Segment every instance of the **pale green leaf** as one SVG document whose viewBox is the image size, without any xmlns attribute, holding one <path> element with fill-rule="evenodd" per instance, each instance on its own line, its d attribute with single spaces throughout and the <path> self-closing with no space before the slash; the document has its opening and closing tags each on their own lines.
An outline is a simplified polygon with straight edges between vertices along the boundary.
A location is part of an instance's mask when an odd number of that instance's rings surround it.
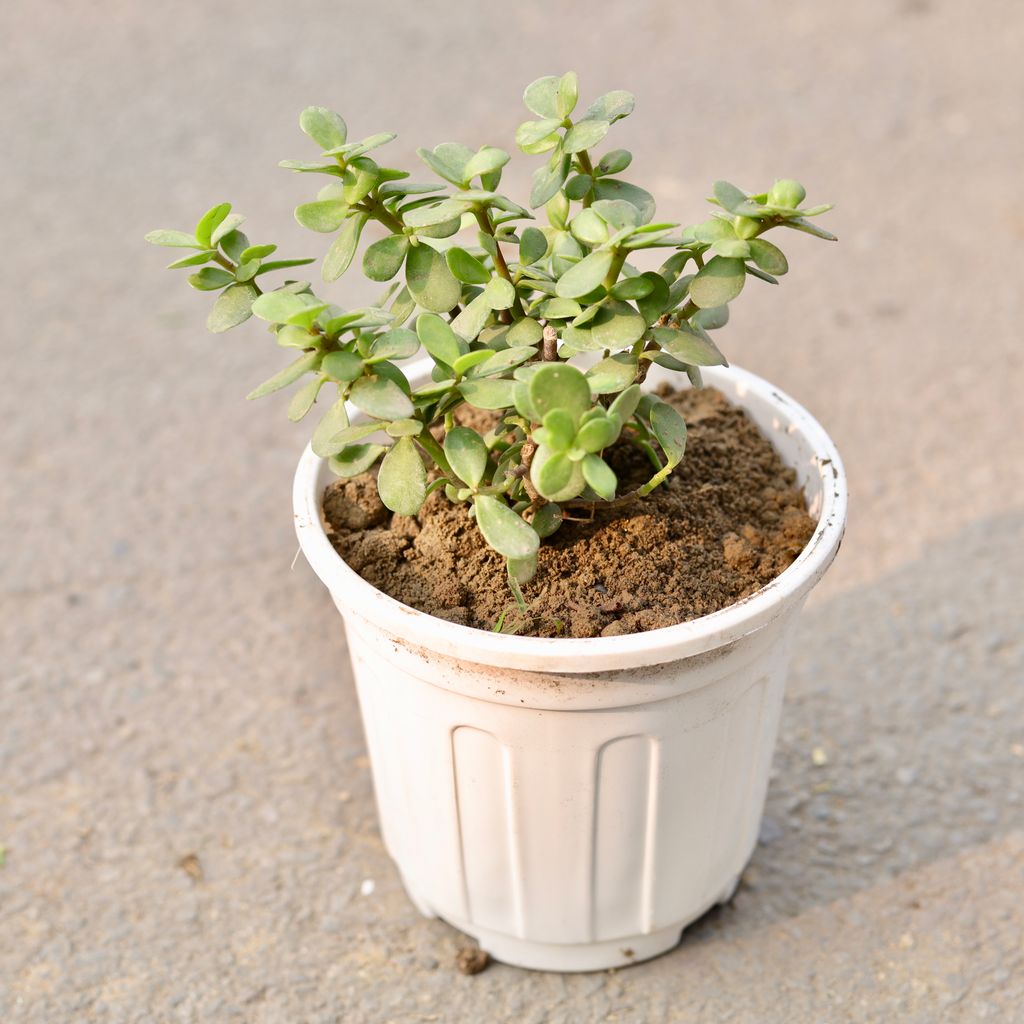
<svg viewBox="0 0 1024 1024">
<path fill-rule="evenodd" d="M 684 455 L 687 431 L 685 421 L 674 407 L 659 400 L 653 406 L 649 415 L 651 429 L 662 448 L 670 466 L 678 465 Z"/>
<path fill-rule="evenodd" d="M 471 488 L 476 489 L 484 478 L 488 461 L 488 452 L 485 443 L 477 432 L 467 427 L 458 426 L 447 432 L 444 442 L 444 451 L 450 465 L 459 478 Z"/>
<path fill-rule="evenodd" d="M 310 370 L 318 368 L 321 357 L 318 352 L 310 352 L 303 355 L 252 391 L 246 397 L 250 400 L 261 397 L 285 387 L 299 379 L 302 375 Z"/>
<path fill-rule="evenodd" d="M 427 479 L 426 470 L 415 443 L 411 437 L 406 436 L 399 439 L 385 455 L 380 468 L 378 478 L 378 491 L 382 502 L 388 509 L 399 514 L 412 516 L 418 513 L 426 497 Z"/>
<path fill-rule="evenodd" d="M 423 309 L 439 313 L 446 312 L 458 304 L 461 296 L 461 286 L 449 270 L 444 256 L 426 244 L 411 246 L 406 261 L 406 279 L 410 292 Z"/>
<path fill-rule="evenodd" d="M 207 329 L 215 333 L 221 333 L 246 321 L 252 314 L 252 308 L 258 294 L 256 289 L 251 283 L 230 285 L 219 295 L 212 308 L 206 322 Z"/>
<path fill-rule="evenodd" d="M 369 470 L 384 451 L 388 450 L 381 444 L 351 444 L 336 456 L 332 457 L 329 462 L 330 468 L 336 475 L 347 478 L 357 476 Z"/>
<path fill-rule="evenodd" d="M 611 268 L 614 256 L 611 250 L 599 250 L 589 254 L 567 271 L 557 282 L 556 293 L 559 297 L 578 298 L 587 294 L 599 287 Z"/>
<path fill-rule="evenodd" d="M 745 282 L 745 268 L 742 260 L 716 256 L 701 269 L 690 283 L 689 290 L 690 298 L 700 309 L 725 305 L 739 295 Z"/>
<path fill-rule="evenodd" d="M 399 385 L 387 377 L 380 375 L 359 378 L 353 385 L 350 394 L 350 401 L 360 410 L 377 419 L 390 421 L 410 417 L 414 411 L 413 403 Z"/>
<path fill-rule="evenodd" d="M 301 204 L 295 208 L 294 213 L 295 219 L 300 225 L 316 232 L 327 233 L 336 231 L 344 222 L 349 211 L 349 205 L 341 199 L 326 199 Z"/>
<path fill-rule="evenodd" d="M 340 115 L 326 108 L 317 106 L 312 106 L 307 108 L 301 113 L 299 122 L 301 130 L 320 146 L 323 151 L 345 144 L 347 137 L 347 127 Z"/>
<path fill-rule="evenodd" d="M 367 213 L 359 212 L 348 218 L 329 249 L 323 261 L 322 272 L 323 280 L 329 282 L 338 279 L 348 268 L 353 258 L 362 231 L 367 219 Z"/>
<path fill-rule="evenodd" d="M 598 454 L 588 454 L 583 458 L 581 466 L 583 476 L 588 486 L 604 500 L 611 501 L 615 496 L 617 485 L 617 479 L 615 473 Z"/>
<path fill-rule="evenodd" d="M 448 323 L 435 313 L 423 313 L 416 320 L 416 332 L 423 346 L 435 361 L 451 368 L 466 349 Z"/>
<path fill-rule="evenodd" d="M 396 275 L 405 259 L 410 244 L 407 235 L 393 234 L 370 245 L 364 254 L 362 264 L 364 275 L 371 280 L 381 282 L 390 280 Z"/>
<path fill-rule="evenodd" d="M 501 499 L 488 495 L 480 495 L 475 498 L 476 519 L 482 535 L 489 545 L 500 554 L 511 559 L 525 559 L 535 555 L 539 547 L 539 537 L 536 531 L 528 524 Z"/>
<path fill-rule="evenodd" d="M 321 457 L 328 457 L 338 454 L 345 446 L 346 442 L 337 440 L 337 435 L 348 427 L 349 422 L 347 412 L 345 398 L 339 398 L 322 417 L 314 431 L 311 441 L 311 446 L 315 454 Z"/>
<path fill-rule="evenodd" d="M 446 251 L 445 256 L 448 266 L 452 273 L 458 280 L 468 284 L 485 284 L 491 280 L 491 272 L 475 257 L 461 247 L 454 246 Z"/>
<path fill-rule="evenodd" d="M 491 410 L 510 408 L 514 403 L 516 382 L 511 380 L 495 379 L 475 379 L 464 381 L 458 385 L 458 389 L 468 403 L 477 408 Z"/>
</svg>

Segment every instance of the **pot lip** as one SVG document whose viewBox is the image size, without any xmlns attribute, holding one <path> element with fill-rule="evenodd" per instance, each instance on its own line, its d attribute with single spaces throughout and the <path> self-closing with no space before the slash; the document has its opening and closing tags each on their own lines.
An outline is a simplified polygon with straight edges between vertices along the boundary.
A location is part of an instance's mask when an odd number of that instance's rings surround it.
<svg viewBox="0 0 1024 1024">
<path fill-rule="evenodd" d="M 404 643 L 467 661 L 512 669 L 581 673 L 633 668 L 680 660 L 725 646 L 762 627 L 802 601 L 828 568 L 840 546 L 846 521 L 848 493 L 844 469 L 838 451 L 825 430 L 805 408 L 769 382 L 737 366 L 702 368 L 706 384 L 722 387 L 731 399 L 741 400 L 750 393 L 773 406 L 786 430 L 802 434 L 814 452 L 822 479 L 821 506 L 815 531 L 799 555 L 778 577 L 754 593 L 714 613 L 674 625 L 638 633 L 596 638 L 541 638 L 495 633 L 447 621 L 403 604 L 369 584 L 347 565 L 330 543 L 321 520 L 321 476 L 326 460 L 316 455 L 308 443 L 298 463 L 293 488 L 295 530 L 303 554 L 344 615 L 354 615 Z M 431 366 L 428 359 L 407 368 L 412 375 Z"/>
</svg>

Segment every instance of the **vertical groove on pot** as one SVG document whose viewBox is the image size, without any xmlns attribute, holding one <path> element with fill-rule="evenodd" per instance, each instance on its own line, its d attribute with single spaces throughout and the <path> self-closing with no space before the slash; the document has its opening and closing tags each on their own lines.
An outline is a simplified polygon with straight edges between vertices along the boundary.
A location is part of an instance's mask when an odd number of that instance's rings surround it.
<svg viewBox="0 0 1024 1024">
<path fill-rule="evenodd" d="M 653 761 L 653 740 L 644 734 L 614 737 L 600 746 L 596 754 L 593 843 L 592 930 L 595 939 L 601 940 L 639 933 L 643 930 L 648 892 L 649 804 Z"/>
<path fill-rule="evenodd" d="M 514 750 L 507 745 L 502 745 L 504 778 L 503 797 L 509 844 L 509 860 L 514 913 L 514 934 L 520 938 L 525 938 L 527 931 L 525 904 L 525 887 L 523 857 L 523 830 L 520 816 L 523 809 L 520 797 L 520 789 Z"/>
<path fill-rule="evenodd" d="M 653 926 L 656 887 L 657 855 L 658 806 L 661 795 L 661 740 L 649 737 L 647 793 L 645 805 L 646 819 L 644 825 L 644 853 L 642 891 L 641 933 L 651 933 Z"/>
</svg>

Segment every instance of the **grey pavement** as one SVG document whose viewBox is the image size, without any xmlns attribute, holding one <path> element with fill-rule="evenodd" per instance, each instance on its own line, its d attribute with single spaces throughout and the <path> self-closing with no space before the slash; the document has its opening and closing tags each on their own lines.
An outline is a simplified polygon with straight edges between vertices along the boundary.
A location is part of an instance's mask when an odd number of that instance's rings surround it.
<svg viewBox="0 0 1024 1024">
<path fill-rule="evenodd" d="M 0 121 L 5 155 L 1 201 L 8 253 L 0 283 L 3 439 L 0 485 L 0 1020 L 5 1024 L 464 1022 L 1007 1022 L 1024 1019 L 1024 689 L 1020 591 L 1024 562 L 1021 303 L 1024 17 L 1009 1 L 871 0 L 862 3 L 544 4 L 245 2 L 157 4 L 11 1 L 0 10 Z M 624 86 L 640 101 L 615 138 L 637 154 L 630 176 L 656 193 L 663 216 L 695 221 L 715 177 L 753 188 L 782 175 L 803 179 L 813 200 L 835 200 L 836 247 L 793 235 L 790 274 L 778 290 L 750 286 L 721 340 L 732 360 L 772 379 L 818 414 L 842 449 L 850 476 L 853 510 L 844 550 L 807 608 L 794 663 L 760 844 L 734 901 L 693 926 L 673 953 L 627 970 L 570 977 L 497 966 L 467 978 L 453 968 L 462 936 L 414 912 L 381 845 L 342 626 L 324 590 L 295 553 L 288 484 L 307 429 L 284 420 L 285 398 L 247 404 L 242 396 L 283 361 L 256 326 L 214 338 L 201 328 L 208 300 L 173 278 L 141 237 L 152 226 L 188 227 L 209 204 L 229 198 L 250 218 L 253 239 L 278 241 L 287 255 L 320 255 L 325 243 L 291 221 L 311 182 L 276 169 L 278 158 L 307 156 L 296 113 L 310 102 L 338 107 L 358 134 L 395 129 L 394 160 L 413 164 L 415 146 L 451 140 L 511 146 L 524 83 L 573 66 L 586 96 Z M 344 281 L 331 294 L 350 306 L 369 296 Z M 526 186 L 526 160 L 507 187 Z"/>
</svg>

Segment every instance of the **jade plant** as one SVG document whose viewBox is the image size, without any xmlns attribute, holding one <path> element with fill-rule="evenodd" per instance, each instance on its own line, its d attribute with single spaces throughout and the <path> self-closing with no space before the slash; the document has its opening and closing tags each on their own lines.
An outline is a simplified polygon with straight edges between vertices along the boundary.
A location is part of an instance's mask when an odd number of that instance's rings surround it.
<svg viewBox="0 0 1024 1024">
<path fill-rule="evenodd" d="M 268 290 L 263 276 L 315 262 L 311 259 L 275 259 L 275 244 L 251 244 L 229 202 L 212 207 L 190 233 L 162 230 L 146 235 L 153 244 L 194 250 L 169 266 L 192 269 L 191 286 L 218 293 L 206 326 L 219 334 L 255 316 L 267 323 L 279 346 L 296 351 L 295 360 L 248 395 L 255 399 L 301 381 L 287 412 L 298 421 L 329 393 L 311 447 L 343 478 L 368 472 L 379 462 L 377 485 L 382 504 L 397 514 L 417 515 L 430 493 L 441 488 L 451 502 L 467 503 L 485 541 L 506 560 L 515 597 L 536 568 L 539 543 L 577 509 L 641 498 L 663 483 L 685 454 L 686 425 L 674 407 L 640 388 L 652 362 L 678 372 L 700 387 L 701 367 L 728 364 L 709 333 L 727 324 L 730 306 L 750 277 L 773 284 L 789 269 L 783 252 L 763 235 L 781 227 L 835 240 L 810 220 L 830 206 L 802 207 L 806 190 L 794 180 L 779 180 L 767 191 L 750 195 L 724 180 L 714 183 L 711 218 L 686 227 L 655 220 L 655 200 L 646 190 L 619 177 L 633 161 L 624 148 L 593 155 L 613 124 L 633 112 L 634 97 L 623 90 L 602 95 L 579 116 L 576 74 L 540 78 L 525 89 L 524 102 L 534 118 L 518 125 L 515 142 L 524 153 L 544 158 L 533 174 L 528 209 L 498 191 L 509 152 L 448 142 L 417 154 L 440 182 L 411 182 L 409 172 L 384 166 L 370 154 L 396 137 L 387 131 L 350 142 L 344 118 L 320 106 L 303 110 L 299 126 L 321 152 L 312 160 L 284 160 L 281 167 L 329 179 L 316 198 L 295 208 L 296 221 L 312 231 L 335 235 L 322 263 L 322 279 L 332 283 L 349 269 L 369 224 L 378 236 L 362 251 L 362 271 L 373 282 L 392 282 L 375 305 L 346 310 L 317 294 L 309 281 L 288 279 Z M 603 453 L 619 440 L 636 446 L 652 465 L 649 480 L 625 494 Z M 459 409 L 466 405 L 493 412 L 493 427 L 480 429 L 460 423 Z M 432 362 L 428 378 L 411 380 L 401 366 L 424 349 Z M 655 271 L 635 266 L 643 251 L 661 249 L 668 255 Z M 352 406 L 363 415 L 350 422 Z"/>
</svg>

